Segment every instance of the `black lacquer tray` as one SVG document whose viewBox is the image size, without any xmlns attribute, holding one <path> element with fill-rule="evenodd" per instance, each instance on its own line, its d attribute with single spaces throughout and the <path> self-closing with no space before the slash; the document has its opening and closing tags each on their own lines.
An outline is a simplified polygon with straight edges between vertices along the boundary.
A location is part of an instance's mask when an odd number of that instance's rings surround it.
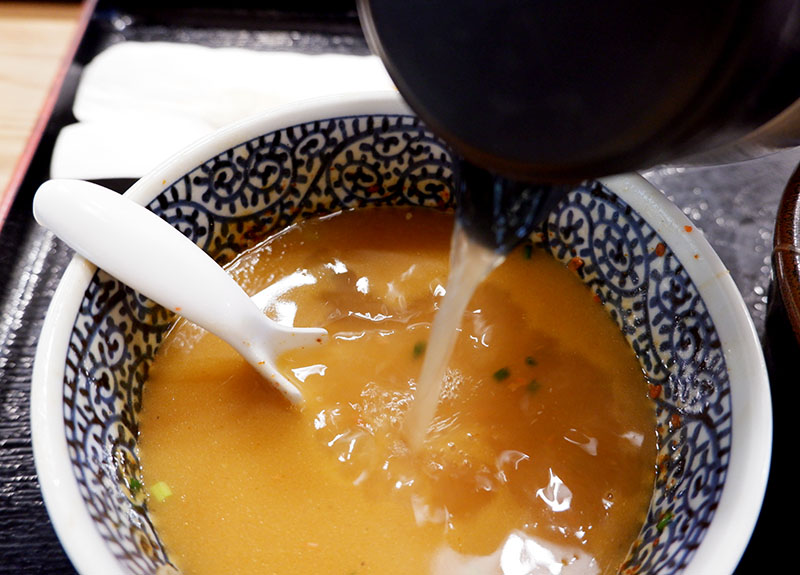
<svg viewBox="0 0 800 575">
<path fill-rule="evenodd" d="M 368 53 L 352 1 L 200 2 L 161 2 L 157 10 L 147 3 L 101 1 L 86 4 L 87 23 L 47 117 L 33 153 L 24 166 L 12 206 L 0 230 L 0 519 L 0 574 L 75 573 L 48 520 L 36 477 L 30 438 L 30 382 L 35 348 L 47 306 L 72 254 L 69 249 L 35 224 L 31 212 L 32 194 L 47 177 L 55 137 L 62 127 L 75 121 L 70 110 L 83 67 L 110 44 L 128 41 L 175 41 L 222 47 L 240 47 L 261 50 L 295 50 L 305 52 Z M 786 340 L 779 305 L 768 310 L 771 270 L 772 237 L 776 213 L 786 181 L 800 160 L 800 148 L 742 164 L 709 168 L 659 167 L 643 174 L 670 197 L 706 235 L 738 284 L 758 331 L 768 345 L 765 350 L 770 363 L 775 422 L 774 462 L 766 502 L 755 534 L 736 575 L 782 571 L 782 554 L 774 552 L 790 544 L 789 535 L 777 527 L 790 512 L 780 495 L 791 492 L 788 485 L 788 425 L 797 395 L 796 357 L 781 355 L 782 346 L 773 343 Z M 131 185 L 132 179 L 100 182 L 121 192 Z"/>
</svg>

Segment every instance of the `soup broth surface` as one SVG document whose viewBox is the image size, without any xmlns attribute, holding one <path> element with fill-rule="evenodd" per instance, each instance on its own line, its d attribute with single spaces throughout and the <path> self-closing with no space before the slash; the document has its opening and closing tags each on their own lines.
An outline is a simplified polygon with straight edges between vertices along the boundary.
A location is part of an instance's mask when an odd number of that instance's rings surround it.
<svg viewBox="0 0 800 575">
<path fill-rule="evenodd" d="M 404 416 L 412 400 L 434 316 L 446 290 L 452 216 L 417 208 L 381 208 L 346 212 L 297 224 L 237 258 L 228 269 L 250 294 L 272 285 L 274 296 L 266 312 L 279 321 L 329 329 L 329 341 L 319 347 L 292 351 L 281 358 L 280 368 L 295 379 L 307 401 L 302 409 L 294 408 L 225 343 L 185 321 L 175 325 L 160 348 L 143 391 L 139 445 L 142 474 L 151 515 L 172 562 L 187 575 L 228 573 L 367 574 L 582 574 L 615 573 L 642 524 L 652 490 L 656 450 L 655 418 L 640 365 L 617 328 L 575 274 L 543 252 L 524 246 L 514 252 L 479 287 L 467 307 L 447 371 L 437 413 L 420 449 L 409 450 L 403 431 Z"/>
</svg>

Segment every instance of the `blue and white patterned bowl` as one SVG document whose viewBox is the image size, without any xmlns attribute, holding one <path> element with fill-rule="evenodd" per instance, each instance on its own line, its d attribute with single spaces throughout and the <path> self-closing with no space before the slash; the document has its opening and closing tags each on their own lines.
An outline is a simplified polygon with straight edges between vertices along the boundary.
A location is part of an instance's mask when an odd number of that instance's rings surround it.
<svg viewBox="0 0 800 575">
<path fill-rule="evenodd" d="M 714 251 L 681 212 L 639 176 L 619 176 L 579 185 L 548 217 L 538 237 L 553 256 L 565 262 L 578 255 L 584 262 L 579 275 L 595 291 L 640 358 L 650 384 L 661 391 L 656 399 L 661 450 L 648 519 L 632 548 L 621 573 L 659 575 L 731 574 L 746 546 L 759 511 L 768 474 L 772 427 L 768 383 L 759 342 L 738 291 Z M 230 127 L 184 151 L 135 184 L 127 194 L 160 215 L 222 262 L 268 235 L 299 219 L 340 209 L 372 205 L 408 204 L 447 208 L 452 200 L 450 152 L 404 105 L 395 93 L 334 98 L 299 104 Z M 47 317 L 36 357 L 32 396 L 34 453 L 45 502 L 58 535 L 74 564 L 83 575 L 170 573 L 169 559 L 149 518 L 143 493 L 130 489 L 130 478 L 138 475 L 136 445 L 142 386 L 156 350 L 173 317 L 169 313 L 76 256 L 63 277 Z"/>
</svg>

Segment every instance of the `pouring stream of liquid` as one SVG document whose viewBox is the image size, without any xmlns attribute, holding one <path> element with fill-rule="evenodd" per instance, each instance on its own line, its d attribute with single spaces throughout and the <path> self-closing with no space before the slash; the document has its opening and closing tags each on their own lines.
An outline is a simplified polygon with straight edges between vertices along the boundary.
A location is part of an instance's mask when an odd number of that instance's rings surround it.
<svg viewBox="0 0 800 575">
<path fill-rule="evenodd" d="M 405 428 L 406 439 L 411 450 L 416 451 L 421 447 L 435 414 L 450 358 L 456 341 L 463 314 L 476 289 L 491 272 L 502 263 L 509 252 L 527 238 L 555 204 L 572 188 L 567 185 L 538 184 L 513 181 L 487 171 L 462 160 L 458 165 L 456 192 L 457 204 L 456 221 L 451 242 L 450 268 L 445 295 L 433 323 L 414 399 L 406 415 Z"/>
<path fill-rule="evenodd" d="M 405 428 L 407 441 L 411 450 L 418 450 L 422 444 L 435 414 L 450 357 L 456 341 L 463 314 L 475 290 L 491 271 L 505 259 L 505 255 L 482 244 L 469 237 L 462 225 L 456 221 L 451 242 L 450 270 L 447 282 L 447 290 L 433 323 L 414 399 L 407 413 Z"/>
</svg>

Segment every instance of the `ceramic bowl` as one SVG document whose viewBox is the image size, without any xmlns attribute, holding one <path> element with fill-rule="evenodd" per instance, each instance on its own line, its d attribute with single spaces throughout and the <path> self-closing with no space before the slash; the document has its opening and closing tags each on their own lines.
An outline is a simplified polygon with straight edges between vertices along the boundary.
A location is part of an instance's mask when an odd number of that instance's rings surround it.
<svg viewBox="0 0 800 575">
<path fill-rule="evenodd" d="M 628 175 L 579 184 L 547 217 L 540 235 L 545 249 L 564 263 L 576 255 L 585 261 L 578 275 L 596 293 L 637 354 L 651 384 L 662 391 L 655 399 L 661 448 L 647 521 L 631 547 L 622 573 L 703 575 L 732 573 L 746 545 L 759 511 L 768 474 L 772 427 L 768 383 L 760 346 L 745 306 L 729 274 L 702 235 L 662 194 L 637 175 Z M 415 204 L 444 210 L 451 205 L 451 157 L 447 148 L 391 93 L 333 98 L 298 104 L 229 127 L 185 150 L 136 183 L 126 195 L 152 209 L 221 262 L 298 219 L 346 208 L 393 204 Z M 152 359 L 173 316 L 77 256 L 70 264 L 55 295 L 43 329 L 35 363 L 32 399 L 34 452 L 45 503 L 56 530 L 72 562 L 82 575 L 149 574 L 169 572 L 170 560 L 150 520 L 144 494 L 130 490 L 130 478 L 139 474 L 136 445 L 141 392 Z"/>
</svg>

